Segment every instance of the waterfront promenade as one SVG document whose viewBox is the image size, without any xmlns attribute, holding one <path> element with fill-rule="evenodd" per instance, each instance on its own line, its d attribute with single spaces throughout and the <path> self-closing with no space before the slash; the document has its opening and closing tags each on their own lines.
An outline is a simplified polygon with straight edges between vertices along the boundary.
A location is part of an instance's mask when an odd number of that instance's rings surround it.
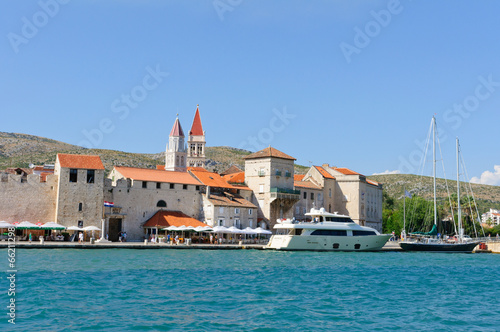
<svg viewBox="0 0 500 332">
<path fill-rule="evenodd" d="M 222 244 L 178 244 L 180 245 L 161 243 L 127 242 L 94 243 L 86 242 L 80 244 L 76 242 L 44 242 L 43 244 L 38 241 L 30 243 L 26 241 L 15 242 L 15 248 L 20 249 L 153 249 L 171 249 L 184 250 L 191 249 L 214 250 L 264 250 L 265 244 Z M 384 252 L 392 252 L 403 251 L 398 242 L 390 241 L 380 250 Z M 500 242 L 495 241 L 487 242 L 488 249 L 484 251 L 477 250 L 477 252 L 483 252 L 500 253 Z M 9 248 L 9 242 L 5 241 L 0 241 L 0 249 Z"/>
</svg>

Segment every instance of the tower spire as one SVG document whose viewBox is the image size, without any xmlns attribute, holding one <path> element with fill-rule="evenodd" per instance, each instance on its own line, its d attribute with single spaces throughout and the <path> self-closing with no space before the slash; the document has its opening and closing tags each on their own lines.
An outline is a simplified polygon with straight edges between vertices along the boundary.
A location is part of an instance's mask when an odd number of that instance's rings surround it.
<svg viewBox="0 0 500 332">
<path fill-rule="evenodd" d="M 206 145 L 205 132 L 202 126 L 199 108 L 198 104 L 196 110 L 191 129 L 189 132 L 188 141 L 187 162 L 187 166 L 192 167 L 204 167 L 206 158 L 205 157 L 205 143 Z"/>
</svg>

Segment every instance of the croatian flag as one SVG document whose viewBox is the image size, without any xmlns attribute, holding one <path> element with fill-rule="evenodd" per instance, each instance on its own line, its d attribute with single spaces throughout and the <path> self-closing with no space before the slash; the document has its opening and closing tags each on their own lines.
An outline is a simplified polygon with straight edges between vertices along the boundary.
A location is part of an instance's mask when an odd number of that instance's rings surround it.
<svg viewBox="0 0 500 332">
<path fill-rule="evenodd" d="M 104 206 L 113 207 L 114 205 L 114 203 L 112 202 L 104 201 Z"/>
</svg>

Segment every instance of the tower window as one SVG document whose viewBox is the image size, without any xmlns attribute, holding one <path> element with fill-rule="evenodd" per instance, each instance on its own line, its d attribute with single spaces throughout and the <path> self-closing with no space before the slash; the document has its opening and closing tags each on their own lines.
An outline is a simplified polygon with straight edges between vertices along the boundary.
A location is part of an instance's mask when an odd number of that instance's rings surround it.
<svg viewBox="0 0 500 332">
<path fill-rule="evenodd" d="M 142 184 L 142 188 L 147 189 L 147 181 L 143 181 Z"/>
<path fill-rule="evenodd" d="M 157 207 L 164 208 L 168 207 L 167 206 L 167 203 L 163 200 L 161 200 L 157 202 Z"/>
<path fill-rule="evenodd" d="M 171 183 L 170 184 L 170 189 L 175 189 L 175 184 Z"/>
<path fill-rule="evenodd" d="M 95 174 L 95 170 L 87 170 L 87 183 L 94 183 Z"/>
<path fill-rule="evenodd" d="M 183 186 L 183 190 L 187 190 L 188 189 L 188 185 L 184 184 Z"/>
<path fill-rule="evenodd" d="M 159 189 L 161 189 L 161 183 L 159 182 L 156 183 L 156 188 Z"/>
<path fill-rule="evenodd" d="M 307 194 L 305 191 L 303 194 L 303 198 L 306 199 L 307 199 Z"/>
<path fill-rule="evenodd" d="M 76 183 L 77 181 L 78 170 L 76 169 L 70 169 L 69 178 L 69 182 L 73 182 Z"/>
<path fill-rule="evenodd" d="M 83 203 L 80 202 L 78 206 L 78 210 L 80 213 L 83 209 Z"/>
</svg>

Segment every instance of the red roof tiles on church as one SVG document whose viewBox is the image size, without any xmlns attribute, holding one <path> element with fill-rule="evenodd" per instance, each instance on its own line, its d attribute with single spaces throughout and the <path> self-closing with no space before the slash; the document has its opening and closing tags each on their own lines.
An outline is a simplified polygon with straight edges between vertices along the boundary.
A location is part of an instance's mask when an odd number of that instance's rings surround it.
<svg viewBox="0 0 500 332">
<path fill-rule="evenodd" d="M 178 117 L 177 117 L 171 131 L 170 136 L 177 136 L 184 137 L 184 134 L 181 126 Z"/>
<path fill-rule="evenodd" d="M 189 184 L 194 185 L 200 185 L 202 184 L 187 172 L 181 172 L 151 169 L 139 168 L 120 166 L 115 166 L 114 169 L 126 178 L 142 181 L 160 182 L 169 183 Z"/>
<path fill-rule="evenodd" d="M 243 159 L 255 159 L 272 157 L 291 160 L 296 160 L 296 159 L 274 148 L 270 147 L 269 147 L 262 150 L 249 155 L 244 157 Z"/>
<path fill-rule="evenodd" d="M 61 167 L 65 168 L 84 169 L 105 170 L 101 160 L 99 156 L 93 155 L 84 155 L 62 154 L 57 154 L 57 158 Z"/>
<path fill-rule="evenodd" d="M 321 189 L 321 187 L 309 181 L 294 181 L 294 186 L 298 188 L 319 189 Z"/>
<path fill-rule="evenodd" d="M 179 211 L 166 211 L 160 210 L 144 224 L 143 227 L 159 227 L 163 228 L 171 226 L 177 226 L 175 227 L 186 226 L 191 226 L 196 227 L 200 226 L 202 227 L 209 226 Z"/>
<path fill-rule="evenodd" d="M 257 208 L 257 206 L 240 196 L 236 195 L 228 195 L 230 194 L 222 195 L 217 195 L 211 194 L 209 198 L 207 199 L 215 206 L 231 206 L 238 207 L 253 208 Z"/>
<path fill-rule="evenodd" d="M 199 111 L 199 106 L 197 106 L 196 112 L 189 135 L 196 136 L 202 136 L 204 135 L 202 125 L 200 116 Z"/>
<path fill-rule="evenodd" d="M 324 169 L 323 167 L 319 166 L 314 166 L 320 173 L 324 178 L 333 179 L 335 179 L 335 177 L 333 176 Z"/>
</svg>

